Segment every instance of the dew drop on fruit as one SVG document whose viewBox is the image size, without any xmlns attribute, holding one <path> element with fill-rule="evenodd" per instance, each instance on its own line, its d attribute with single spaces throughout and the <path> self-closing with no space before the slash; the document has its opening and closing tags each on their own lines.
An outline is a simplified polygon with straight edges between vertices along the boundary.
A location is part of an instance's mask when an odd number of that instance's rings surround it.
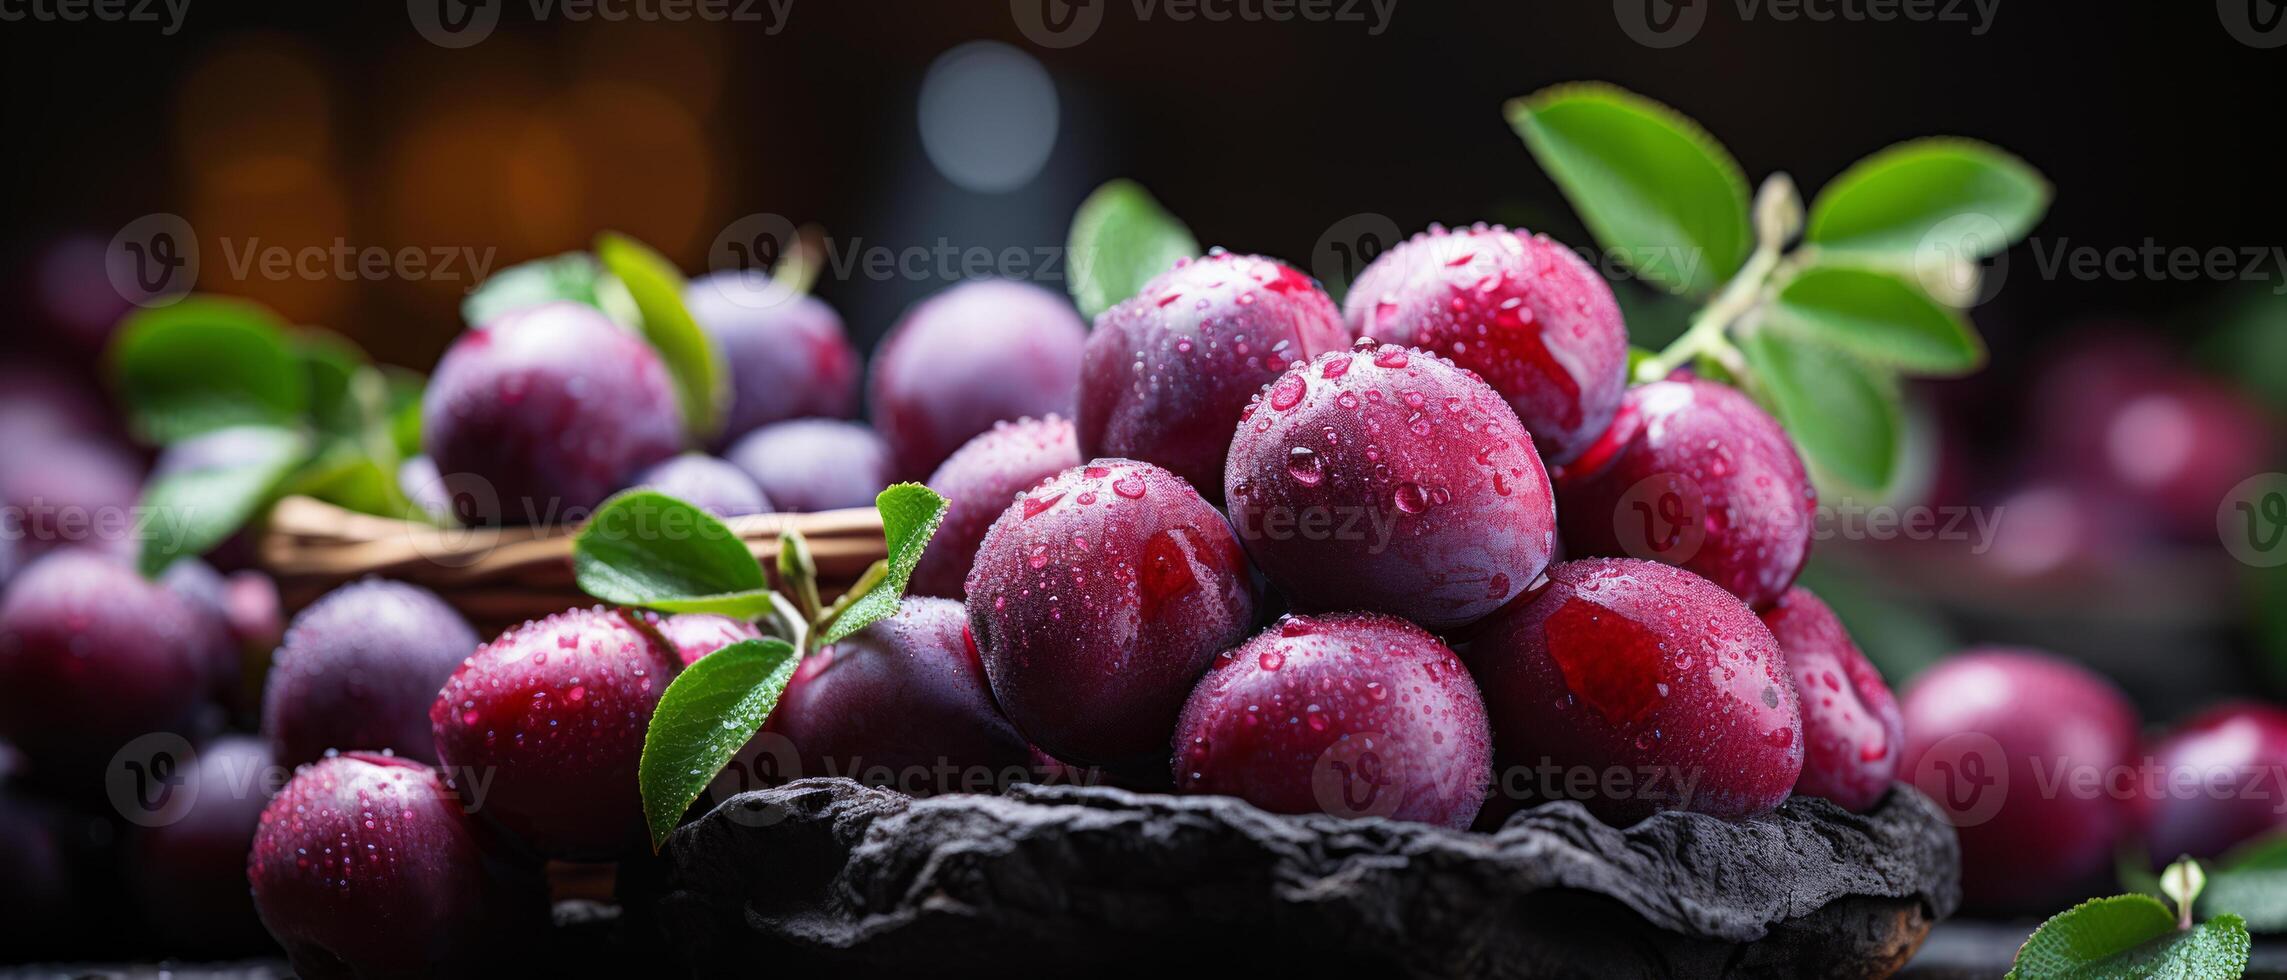
<svg viewBox="0 0 2287 980">
<path fill-rule="evenodd" d="M 1322 481 L 1324 473 L 1324 462 L 1317 452 L 1303 446 L 1295 446 L 1290 449 L 1287 464 L 1287 471 L 1294 480 L 1307 486 L 1316 486 Z"/>
<path fill-rule="evenodd" d="M 1263 652 L 1257 660 L 1261 668 L 1266 671 L 1276 671 L 1282 668 L 1284 664 L 1284 655 L 1276 650 Z"/>
<path fill-rule="evenodd" d="M 1431 498 L 1428 490 L 1417 483 L 1408 481 L 1400 484 L 1393 490 L 1393 505 L 1400 511 L 1407 514 L 1421 514 L 1431 507 Z"/>
<path fill-rule="evenodd" d="M 1284 411 L 1292 408 L 1302 400 L 1308 386 L 1299 374 L 1290 373 L 1281 377 L 1274 385 L 1270 393 L 1270 403 L 1274 409 Z"/>
<path fill-rule="evenodd" d="M 1410 362 L 1410 357 L 1405 349 L 1392 346 L 1379 354 L 1375 360 L 1375 364 L 1380 367 L 1393 369 L 1405 367 Z"/>
</svg>

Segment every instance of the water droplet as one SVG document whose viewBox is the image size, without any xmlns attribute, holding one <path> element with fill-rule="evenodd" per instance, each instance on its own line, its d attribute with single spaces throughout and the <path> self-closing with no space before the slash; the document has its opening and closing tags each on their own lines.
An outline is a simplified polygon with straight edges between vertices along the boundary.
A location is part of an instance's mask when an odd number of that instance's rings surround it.
<svg viewBox="0 0 2287 980">
<path fill-rule="evenodd" d="M 1315 451 L 1303 446 L 1295 446 L 1290 449 L 1287 464 L 1287 471 L 1294 480 L 1307 486 L 1316 486 L 1322 481 L 1324 473 L 1324 464 L 1322 458 Z"/>
<path fill-rule="evenodd" d="M 1419 514 L 1429 509 L 1431 505 L 1431 498 L 1427 490 L 1418 484 L 1410 481 L 1399 484 L 1393 491 L 1393 504 L 1400 511 L 1407 514 Z"/>
<path fill-rule="evenodd" d="M 1299 373 L 1289 373 L 1283 376 L 1272 386 L 1269 402 L 1274 409 L 1284 411 L 1292 408 L 1301 401 L 1307 390 L 1307 384 Z"/>
</svg>

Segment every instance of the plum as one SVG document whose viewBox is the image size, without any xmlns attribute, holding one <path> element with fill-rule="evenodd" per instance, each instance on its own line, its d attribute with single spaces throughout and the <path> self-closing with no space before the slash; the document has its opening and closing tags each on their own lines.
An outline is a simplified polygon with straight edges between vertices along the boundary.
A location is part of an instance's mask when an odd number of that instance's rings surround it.
<svg viewBox="0 0 2287 980">
<path fill-rule="evenodd" d="M 1104 458 L 1061 472 L 1014 501 L 988 529 L 965 585 L 973 640 L 997 701 L 1022 733 L 1055 758 L 1117 770 L 1166 772 L 1168 734 L 1185 699 L 1214 656 L 1242 639 L 1254 623 L 1257 596 L 1241 549 L 1224 518 L 1182 480 L 1156 465 Z"/>
<path fill-rule="evenodd" d="M 2115 687 L 2086 668 L 2051 654 L 2018 648 L 1979 648 L 1961 652 L 1918 675 L 1900 702 L 1907 736 L 1900 770 L 1952 817 L 1961 846 L 1963 900 L 1972 909 L 1995 913 L 2038 911 L 2082 897 L 2109 882 L 2114 844 L 2128 826 L 2131 788 L 2106 785 L 2119 774 L 2128 774 L 2138 728 L 2137 714 Z"/>
<path fill-rule="evenodd" d="M 918 796 L 942 792 L 987 792 L 1021 778 L 1031 762 L 1030 747 L 995 704 L 983 668 L 965 640 L 966 616 L 961 603 L 941 598 L 905 598 L 897 612 L 806 658 L 763 728 L 790 741 L 804 774 L 842 776 Z"/>
<path fill-rule="evenodd" d="M 683 419 L 670 376 L 655 349 L 592 306 L 560 301 L 517 310 L 461 335 L 442 358 L 425 391 L 422 407 L 424 450 L 443 474 L 452 497 L 473 502 L 461 519 L 476 524 L 545 524 L 576 520 L 645 467 L 672 456 L 684 446 Z"/>
<path fill-rule="evenodd" d="M 771 512 L 772 505 L 752 477 L 738 467 L 724 460 L 698 453 L 686 453 L 650 467 L 637 477 L 636 484 L 683 500 L 719 518 L 734 517 Z"/>
<path fill-rule="evenodd" d="M 262 812 L 244 870 L 262 923 L 287 951 L 296 973 L 308 978 L 495 974 L 510 953 L 536 941 L 547 920 L 546 891 L 536 874 L 489 858 L 486 844 L 454 792 L 428 767 L 412 760 L 366 753 L 347 753 L 302 768 Z"/>
<path fill-rule="evenodd" d="M 876 496 L 894 480 L 890 451 L 880 436 L 860 423 L 826 419 L 800 419 L 764 426 L 741 439 L 727 454 L 727 459 L 751 477 L 771 503 L 785 512 L 804 513 L 874 505 Z"/>
<path fill-rule="evenodd" d="M 724 270 L 691 281 L 683 295 L 693 317 L 717 344 L 730 375 L 731 399 L 724 416 L 722 445 L 764 425 L 804 417 L 848 418 L 856 413 L 861 360 L 845 334 L 842 318 L 823 301 L 811 295 L 787 296 L 762 273 L 743 270 Z"/>
<path fill-rule="evenodd" d="M 2207 860 L 2287 825 L 2287 788 L 2279 782 L 2287 773 L 2287 711 L 2269 704 L 2234 702 L 2213 706 L 2183 723 L 2150 748 L 2144 763 L 2151 771 L 2134 803 L 2135 817 L 2155 869 L 2183 855 Z"/>
<path fill-rule="evenodd" d="M 35 455 L 50 444 L 106 437 L 113 431 L 112 420 L 100 395 L 90 386 L 72 382 L 65 370 L 57 366 L 12 360 L 8 366 L 0 369 L 0 466 L 19 458 Z"/>
<path fill-rule="evenodd" d="M 294 617 L 266 680 L 262 727 L 279 764 L 291 767 L 317 760 L 331 750 L 386 751 L 433 764 L 438 758 L 428 715 L 438 691 L 459 664 L 476 650 L 480 639 L 470 625 L 435 593 L 414 584 L 367 578 L 330 591 Z"/>
<path fill-rule="evenodd" d="M 1081 462 L 1072 424 L 1053 414 L 1042 419 L 999 422 L 954 453 L 928 478 L 927 485 L 948 501 L 948 512 L 911 576 L 908 587 L 911 594 L 959 599 L 965 595 L 964 583 L 986 531 L 1019 493 Z"/>
<path fill-rule="evenodd" d="M 1082 456 L 1132 458 L 1160 465 L 1210 494 L 1220 491 L 1230 436 L 1251 397 L 1291 365 L 1349 346 L 1350 337 L 1332 300 L 1308 277 L 1277 260 L 1216 250 L 1204 258 L 1179 260 L 1174 268 L 1153 278 L 1137 294 L 1100 315 L 1086 345 L 1081 369 L 1077 429 Z"/>
<path fill-rule="evenodd" d="M 68 821 L 56 805 L 0 784 L 0 917 L 9 927 L 0 931 L 0 962 L 15 963 L 61 954 L 86 924 L 78 909 L 79 890 L 73 879 L 70 854 L 65 842 Z"/>
<path fill-rule="evenodd" d="M 2217 382 L 2186 375 L 2168 379 L 2152 390 L 2114 407 L 2108 415 L 2101 461 L 2106 484 L 2143 505 L 2166 528 L 2186 541 L 2212 541 L 2217 527 L 2216 512 L 2241 481 L 2276 468 L 2283 446 L 2279 424 L 2252 399 Z"/>
<path fill-rule="evenodd" d="M 1225 491 L 1231 517 L 1254 563 L 1297 610 L 1308 611 L 1355 609 L 1388 612 L 1434 630 L 1450 630 L 1482 618 L 1524 590 L 1544 570 L 1555 546 L 1555 515 L 1548 479 L 1529 434 L 1497 393 L 1474 375 L 1430 353 L 1363 342 L 1290 368 L 1250 403 L 1229 449 Z"/>
<path fill-rule="evenodd" d="M 1337 613 L 1288 617 L 1239 646 L 1220 654 L 1185 704 L 1173 741 L 1173 774 L 1180 792 L 1234 795 L 1271 812 L 1386 817 L 1464 829 L 1483 805 L 1492 774 L 1492 742 L 1484 703 L 1463 662 L 1447 647 L 1412 623 L 1376 613 Z"/>
<path fill-rule="evenodd" d="M 639 850 L 645 833 L 636 771 L 652 712 L 679 665 L 676 655 L 637 614 L 600 607 L 574 609 L 516 627 L 477 649 L 452 674 L 436 697 L 429 714 L 439 759 L 477 810 L 543 855 L 574 860 L 606 860 Z"/>
<path fill-rule="evenodd" d="M 261 739 L 235 734 L 219 738 L 202 747 L 179 775 L 183 803 L 167 811 L 165 821 L 140 829 L 133 840 L 131 873 L 136 897 L 156 927 L 168 954 L 212 957 L 246 953 L 266 948 L 269 942 L 248 892 L 247 863 L 261 816 L 284 774 Z"/>
<path fill-rule="evenodd" d="M 1674 563 L 1713 581 L 1760 610 L 1787 592 L 1806 560 L 1814 527 L 1816 495 L 1794 445 L 1775 420 L 1737 390 L 1705 380 L 1668 380 L 1630 388 L 1609 430 L 1577 460 L 1559 471 L 1555 483 L 1565 542 L 1576 557 L 1632 557 Z"/>
<path fill-rule="evenodd" d="M 1796 586 L 1761 618 L 1775 637 L 1789 669 L 1803 721 L 1805 752 L 1801 774 L 1793 792 L 1828 799 L 1856 812 L 1869 811 L 1885 797 L 1896 774 L 1904 741 L 1903 724 L 1895 696 L 1830 608 L 1809 591 Z"/>
<path fill-rule="evenodd" d="M 1740 600 L 1703 578 L 1668 565 L 1633 559 L 1581 559 L 1554 566 L 1536 592 L 1480 626 L 1469 643 L 1468 661 L 1487 700 L 1505 795 L 1517 792 L 1520 778 L 1532 796 L 1578 799 L 1606 821 L 1626 824 L 1662 810 L 1686 810 L 1730 818 L 1766 813 L 1785 799 L 1803 771 L 1804 727 L 1785 659 L 1771 631 Z"/>
<path fill-rule="evenodd" d="M 0 734 L 21 749 L 34 771 L 75 784 L 100 783 L 98 767 L 132 737 L 159 731 L 182 731 L 210 690 L 211 626 L 181 596 L 145 579 L 116 559 L 80 548 L 51 553 L 25 568 L 0 601 Z"/>
<path fill-rule="evenodd" d="M 141 496 L 142 466 L 125 449 L 100 439 L 50 440 L 18 452 L 14 447 L 0 456 L 0 537 L 13 538 L 17 562 L 28 562 L 41 555 L 69 546 L 93 548 L 118 556 L 132 555 L 137 547 L 137 504 Z"/>
<path fill-rule="evenodd" d="M 1567 463 L 1589 445 L 1612 419 L 1625 385 L 1627 335 L 1615 297 L 1604 279 L 1574 252 L 1545 237 L 1481 223 L 1461 230 L 1435 226 L 1382 253 L 1361 272 L 1345 299 L 1344 313 L 1353 334 L 1445 355 L 1488 381 L 1511 405 L 1550 464 Z"/>
<path fill-rule="evenodd" d="M 717 614 L 690 613 L 663 617 L 651 613 L 645 617 L 673 649 L 681 666 L 687 666 L 700 658 L 725 646 L 762 637 L 762 632 L 752 623 Z"/>
<path fill-rule="evenodd" d="M 1056 414 L 1071 418 L 1087 327 L 1064 297 L 1027 283 L 1007 280 L 972 280 L 952 287 L 913 306 L 883 339 L 874 356 L 868 396 L 871 418 L 887 442 L 898 478 L 919 479 L 931 472 L 959 447 L 999 421 Z"/>
</svg>

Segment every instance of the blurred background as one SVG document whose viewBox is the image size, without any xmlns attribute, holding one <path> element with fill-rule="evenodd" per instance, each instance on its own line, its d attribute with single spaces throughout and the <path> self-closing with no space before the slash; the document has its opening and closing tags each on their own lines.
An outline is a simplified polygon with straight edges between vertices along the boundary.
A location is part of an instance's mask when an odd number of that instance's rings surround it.
<svg viewBox="0 0 2287 980">
<path fill-rule="evenodd" d="M 256 298 L 295 322 L 338 330 L 382 361 L 426 370 L 461 328 L 457 302 L 489 270 L 587 246 L 602 228 L 634 234 L 692 272 L 732 262 L 731 246 L 758 226 L 817 224 L 828 259 L 814 291 L 841 311 L 862 352 L 913 302 L 971 274 L 1017 275 L 1063 291 L 1060 248 L 1076 204 L 1107 178 L 1137 178 L 1209 244 L 1283 257 L 1336 286 L 1390 239 L 1437 222 L 1503 221 L 1586 247 L 1590 237 L 1501 117 L 1501 102 L 1559 81 L 1603 79 L 1675 106 L 1719 137 L 1755 179 L 1784 170 L 1809 194 L 1859 158 L 1900 139 L 1945 133 L 1987 140 L 2022 156 L 2055 183 L 2055 203 L 2028 240 L 1987 263 L 1973 317 L 1993 351 L 1982 375 L 1914 388 L 1903 478 L 1885 503 L 1924 507 L 1937 529 L 1832 533 L 1818 542 L 1806 581 L 1834 604 L 1894 683 L 1968 643 L 2035 644 L 2099 666 L 2158 724 L 2228 696 L 2277 695 L 2287 679 L 2287 553 L 2230 541 L 2218 514 L 2258 475 L 2287 469 L 2278 434 L 2287 395 L 2287 189 L 2278 178 L 2272 122 L 2287 34 L 2270 2 L 2056 6 L 1943 0 L 1909 13 L 1876 4 L 1444 3 L 1410 0 L 1269 4 L 730 1 L 719 8 L 418 0 L 412 3 L 145 6 L 125 19 L 66 19 L 29 4 L 0 28 L 0 98 L 9 137 L 0 266 L 6 378 L 98 378 L 97 354 L 130 301 L 105 257 L 136 222 L 181 221 L 198 245 L 195 289 Z M 1620 281 L 1637 344 L 1656 348 L 1688 312 Z M 304 250 L 419 259 L 268 265 Z"/>
</svg>

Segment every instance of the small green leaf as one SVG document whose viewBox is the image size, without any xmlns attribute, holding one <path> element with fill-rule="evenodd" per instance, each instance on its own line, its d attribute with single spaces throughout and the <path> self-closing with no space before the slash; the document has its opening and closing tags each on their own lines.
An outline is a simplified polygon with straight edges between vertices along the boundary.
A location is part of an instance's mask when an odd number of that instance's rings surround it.
<svg viewBox="0 0 2287 980">
<path fill-rule="evenodd" d="M 369 367 L 369 359 L 363 350 L 348 340 L 330 331 L 304 328 L 292 335 L 291 342 L 307 379 L 309 395 L 308 417 L 318 431 L 338 435 L 359 433 L 366 423 L 352 393 L 352 379 L 360 369 Z"/>
<path fill-rule="evenodd" d="M 503 269 L 487 278 L 463 299 L 461 310 L 465 324 L 480 328 L 502 314 L 551 302 L 572 301 L 596 307 L 632 326 L 606 299 L 605 272 L 595 258 L 587 253 L 573 252 L 525 262 Z"/>
<path fill-rule="evenodd" d="M 1656 352 L 1632 345 L 1627 348 L 1626 377 L 1638 383 L 1656 379 L 1638 378 L 1638 370 L 1645 362 L 1650 361 L 1657 357 Z"/>
<path fill-rule="evenodd" d="M 211 433 L 209 437 L 229 439 L 229 451 L 218 458 L 159 477 L 145 487 L 141 504 L 154 516 L 142 540 L 138 564 L 144 575 L 156 577 L 178 558 L 202 554 L 242 528 L 272 501 L 285 479 L 305 460 L 309 440 L 297 430 L 249 425 Z"/>
<path fill-rule="evenodd" d="M 2253 933 L 2287 933 L 2287 834 L 2259 839 L 2232 850 L 2217 861 L 2198 906 L 2205 914 L 2231 913 L 2241 916 Z"/>
<path fill-rule="evenodd" d="M 948 500 L 921 484 L 903 483 L 888 487 L 877 496 L 877 506 L 883 522 L 888 553 L 886 573 L 879 578 L 865 577 L 873 583 L 860 595 L 856 590 L 835 604 L 841 610 L 823 630 L 817 642 L 821 645 L 837 641 L 897 611 L 908 581 L 929 540 L 943 520 L 949 508 Z"/>
<path fill-rule="evenodd" d="M 685 668 L 664 691 L 649 723 L 639 764 L 639 779 L 645 815 L 654 851 L 660 848 L 707 785 L 753 736 L 774 709 L 800 660 L 793 646 L 780 639 L 745 640 L 706 655 Z"/>
<path fill-rule="evenodd" d="M 1601 245 L 1619 255 L 1646 278 L 1675 291 L 1703 295 L 1711 293 L 1745 263 L 1752 245 L 1748 186 L 1740 167 L 1724 148 L 1692 120 L 1661 104 L 1607 84 L 1577 83 L 1551 87 L 1507 104 L 1507 120 L 1562 191 Z"/>
<path fill-rule="evenodd" d="M 1934 302 L 1915 287 L 1886 272 L 1845 266 L 1815 265 L 1800 272 L 1780 288 L 1769 310 L 1767 324 L 1803 338 L 1837 347 L 1874 363 L 1922 375 L 1954 376 L 1970 373 L 1983 366 L 1986 354 L 1983 343 L 1957 313 Z"/>
<path fill-rule="evenodd" d="M 1190 231 L 1135 181 L 1118 178 L 1099 187 L 1078 208 L 1069 231 L 1067 257 L 1071 294 L 1084 316 L 1091 320 L 1108 308 L 1136 294 L 1153 277 L 1168 270 L 1179 259 L 1200 255 L 1200 248 Z"/>
<path fill-rule="evenodd" d="M 421 418 L 422 399 L 427 380 L 419 373 L 389 365 L 380 367 L 385 386 L 389 433 L 400 458 L 421 454 L 423 424 Z"/>
<path fill-rule="evenodd" d="M 633 489 L 608 499 L 580 530 L 574 541 L 575 577 L 583 591 L 603 601 L 670 612 L 711 612 L 752 620 L 771 610 L 770 593 L 764 572 L 740 538 L 713 516 L 685 502 L 651 490 Z"/>
<path fill-rule="evenodd" d="M 1753 384 L 1795 440 L 1809 464 L 1855 488 L 1879 494 L 1888 487 L 1898 458 L 1904 420 L 1893 380 L 1845 353 L 1821 345 L 1795 342 L 1770 329 L 1756 329 L 1742 338 L 1740 348 L 1754 374 Z"/>
<path fill-rule="evenodd" d="M 1891 146 L 1854 164 L 1821 191 L 1812 206 L 1805 239 L 1827 250 L 1909 255 L 1924 249 L 1943 249 L 1950 255 L 1973 261 L 1999 251 L 2026 235 L 2045 211 L 2052 193 L 2049 183 L 2027 163 L 1995 147 L 1965 138 L 1927 138 Z"/>
<path fill-rule="evenodd" d="M 387 468 L 350 440 L 331 441 L 289 481 L 287 492 L 313 497 L 357 512 L 390 516 L 402 516 L 403 508 L 395 486 L 396 475 L 393 467 Z"/>
<path fill-rule="evenodd" d="M 2245 926 L 2236 916 L 2224 915 L 2189 930 L 2179 930 L 2174 916 L 2160 900 L 2143 894 L 2090 900 L 2049 919 L 2022 945 L 2007 980 L 2041 980 L 2045 978 L 2143 978 L 2163 976 L 2185 980 L 2225 980 L 2242 976 L 2251 944 Z"/>
<path fill-rule="evenodd" d="M 641 317 L 642 333 L 659 352 L 676 383 L 688 434 L 703 443 L 717 433 L 729 383 L 714 344 L 688 311 L 682 298 L 686 283 L 683 276 L 664 256 L 630 237 L 607 232 L 598 239 L 596 250 L 601 262 L 627 291 Z"/>
<path fill-rule="evenodd" d="M 147 441 L 164 443 L 230 426 L 249 425 L 291 426 L 298 423 L 308 404 L 308 384 L 300 362 L 288 342 L 284 324 L 265 308 L 248 301 L 198 294 L 166 306 L 138 310 L 126 319 L 108 354 L 132 427 Z"/>
</svg>

